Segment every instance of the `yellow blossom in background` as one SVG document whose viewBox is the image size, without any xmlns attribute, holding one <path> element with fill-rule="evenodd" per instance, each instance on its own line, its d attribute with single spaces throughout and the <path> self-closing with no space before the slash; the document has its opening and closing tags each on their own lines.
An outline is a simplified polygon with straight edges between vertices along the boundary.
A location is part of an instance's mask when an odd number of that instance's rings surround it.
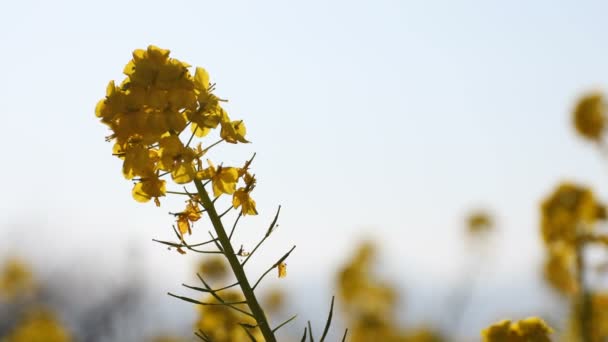
<svg viewBox="0 0 608 342">
<path fill-rule="evenodd" d="M 35 284 L 33 275 L 28 265 L 20 260 L 15 258 L 11 258 L 6 261 L 0 270 L 0 298 L 5 297 L 11 299 L 30 294 L 35 290 Z"/>
<path fill-rule="evenodd" d="M 548 254 L 544 266 L 544 276 L 548 283 L 555 289 L 564 294 L 571 295 L 577 292 L 578 286 L 576 278 L 576 258 L 574 250 L 568 246 L 561 244 L 557 244 L 548 248 Z"/>
<path fill-rule="evenodd" d="M 149 340 L 149 342 L 188 342 L 192 340 L 179 337 L 167 336 L 158 336 Z"/>
<path fill-rule="evenodd" d="M 262 300 L 264 305 L 265 310 L 266 310 L 270 313 L 274 313 L 281 310 L 285 304 L 286 300 L 286 293 L 280 288 L 272 288 L 274 289 L 267 290 L 264 295 Z"/>
<path fill-rule="evenodd" d="M 205 256 L 199 265 L 198 270 L 202 277 L 206 278 L 217 279 L 215 280 L 221 279 L 228 275 L 228 266 L 224 258 L 220 256 Z"/>
<path fill-rule="evenodd" d="M 25 317 L 6 338 L 6 342 L 67 342 L 72 341 L 72 339 L 67 331 L 60 323 L 53 314 L 45 310 L 37 310 L 29 313 Z"/>
<path fill-rule="evenodd" d="M 588 323 L 590 342 L 603 342 L 608 340 L 608 293 L 604 292 L 597 292 L 592 294 L 590 299 L 591 303 L 591 311 L 587 323 Z M 569 325 L 565 341 L 572 342 L 583 342 L 581 338 L 581 298 L 577 298 L 572 304 L 571 316 L 569 320 Z"/>
<path fill-rule="evenodd" d="M 606 126 L 606 104 L 603 95 L 600 93 L 593 93 L 583 96 L 576 105 L 573 117 L 574 125 L 578 133 L 585 138 L 595 141 L 600 141 L 601 138 Z"/>
<path fill-rule="evenodd" d="M 394 288 L 378 280 L 373 271 L 372 262 L 376 252 L 374 245 L 370 243 L 363 243 L 356 251 L 354 255 L 340 271 L 338 275 L 338 293 L 346 321 L 345 325 L 349 327 L 349 336 L 348 341 L 355 342 L 381 341 L 392 342 L 441 342 L 445 339 L 434 331 L 427 329 L 403 329 L 397 324 L 398 318 L 395 311 L 397 300 L 397 294 Z"/>
<path fill-rule="evenodd" d="M 223 305 L 198 305 L 199 313 L 199 318 L 195 326 L 196 331 L 201 330 L 210 337 L 211 341 L 218 342 L 250 341 L 249 337 L 240 323 L 246 324 L 251 326 L 255 325 L 255 320 L 248 316 Z M 231 303 L 241 302 L 245 299 L 240 293 L 227 290 L 220 293 L 224 301 Z M 258 328 L 251 328 L 247 330 L 254 336 L 257 341 L 263 341 L 263 338 Z M 200 301 L 207 303 L 220 303 L 211 294 Z M 235 307 L 246 310 L 246 305 L 242 304 L 234 304 Z"/>
<path fill-rule="evenodd" d="M 598 218 L 598 204 L 592 191 L 588 188 L 570 183 L 561 183 L 553 193 L 542 202 L 541 207 L 541 228 L 543 237 L 546 243 L 550 243 L 560 241 L 571 243 L 575 242 L 578 233 L 590 231 Z"/>
<path fill-rule="evenodd" d="M 407 332 L 406 336 L 399 340 L 399 342 L 442 342 L 446 340 L 436 332 L 430 329 L 425 328 L 421 328 L 416 330 Z"/>
<path fill-rule="evenodd" d="M 489 231 L 493 228 L 493 221 L 491 216 L 487 212 L 483 211 L 475 211 L 468 216 L 466 221 L 467 225 L 466 226 L 469 232 L 473 234 Z"/>
<path fill-rule="evenodd" d="M 530 317 L 516 322 L 512 322 L 509 320 L 504 320 L 494 324 L 481 331 L 482 341 L 485 342 L 550 342 L 551 340 L 549 336 L 553 331 L 542 319 L 535 317 Z"/>
</svg>

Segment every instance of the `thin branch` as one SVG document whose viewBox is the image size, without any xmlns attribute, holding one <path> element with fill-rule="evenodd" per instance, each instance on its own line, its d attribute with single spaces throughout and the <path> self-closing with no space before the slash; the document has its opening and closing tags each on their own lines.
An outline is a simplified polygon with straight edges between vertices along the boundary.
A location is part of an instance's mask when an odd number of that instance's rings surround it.
<svg viewBox="0 0 608 342">
<path fill-rule="evenodd" d="M 221 288 L 215 289 L 210 289 L 192 286 L 191 285 L 183 284 L 181 285 L 183 286 L 190 289 L 201 292 L 208 293 L 214 293 L 222 291 L 238 285 L 238 283 L 233 283 L 233 284 L 225 286 Z"/>
<path fill-rule="evenodd" d="M 255 290 L 255 289 L 259 284 L 264 277 L 272 270 L 275 268 L 285 260 L 296 247 L 295 244 L 290 250 L 266 271 L 262 274 L 262 275 L 256 282 L 252 289 Z"/>
<path fill-rule="evenodd" d="M 302 337 L 301 342 L 305 342 L 306 341 L 307 333 L 307 328 L 305 327 L 303 336 Z"/>
<path fill-rule="evenodd" d="M 206 342 L 212 342 L 212 341 L 208 335 L 201 329 L 199 329 L 199 331 L 194 333 L 195 335 L 201 339 Z"/>
<path fill-rule="evenodd" d="M 185 248 L 192 247 L 198 247 L 214 242 L 213 240 L 206 241 L 201 243 L 193 244 L 186 244 L 182 239 L 182 243 L 177 243 L 166 241 L 154 239 L 152 239 L 152 241 L 174 247 L 187 247 Z"/>
<path fill-rule="evenodd" d="M 348 331 L 348 327 L 347 330 L 346 328 L 343 336 L 342 341 L 343 342 L 347 341 L 346 340 L 347 335 Z"/>
<path fill-rule="evenodd" d="M 246 304 L 246 301 L 226 302 L 222 303 L 218 303 L 202 302 L 186 297 L 176 295 L 169 292 L 167 294 L 170 296 L 186 301 L 192 303 L 205 306 L 221 306 L 226 305 L 226 306 L 242 304 Z"/>
<path fill-rule="evenodd" d="M 252 314 L 233 305 L 246 304 L 248 303 L 246 301 L 230 302 L 211 303 L 207 302 L 201 302 L 187 297 L 179 296 L 169 293 L 167 294 L 171 296 L 182 300 L 188 302 L 199 305 L 208 306 L 225 306 L 234 310 L 242 313 L 251 317 L 255 318 Z"/>
<path fill-rule="evenodd" d="M 273 334 L 275 332 L 293 320 L 298 316 L 296 315 L 293 316 L 276 327 L 272 330 Z"/>
<path fill-rule="evenodd" d="M 312 330 L 311 323 L 312 322 L 308 321 L 308 328 L 310 333 L 309 336 L 309 342 L 314 342 L 313 332 Z"/>
<path fill-rule="evenodd" d="M 208 231 L 209 234 L 212 238 L 215 243 L 215 244 L 218 249 L 219 250 L 223 253 L 224 251 L 220 244 L 219 243 L 217 238 L 215 238 L 211 232 L 212 231 Z"/>
<path fill-rule="evenodd" d="M 243 212 L 240 212 L 235 221 L 232 228 L 230 233 L 229 235 L 229 239 L 230 241 L 232 237 L 238 223 L 239 219 L 243 216 L 242 213 Z"/>
<path fill-rule="evenodd" d="M 248 336 L 252 342 L 257 342 L 257 341 L 254 336 L 250 333 L 248 329 L 243 323 L 239 323 L 239 324 L 245 331 Z"/>
<path fill-rule="evenodd" d="M 165 193 L 170 194 L 183 195 L 190 196 L 190 194 L 186 192 L 172 191 L 167 191 L 169 190 L 165 191 Z"/>
<path fill-rule="evenodd" d="M 265 235 L 258 243 L 252 251 L 242 263 L 241 264 L 243 268 L 247 262 L 252 256 L 256 251 L 271 234 L 272 233 L 278 219 L 280 212 L 281 206 L 279 206 L 276 213 L 274 218 L 269 227 Z"/>
<path fill-rule="evenodd" d="M 326 337 L 330 327 L 333 315 L 333 311 L 334 305 L 335 296 L 332 296 L 331 304 L 329 313 L 325 327 L 325 328 L 322 335 L 320 339 L 320 342 L 324 342 L 325 338 Z"/>
</svg>

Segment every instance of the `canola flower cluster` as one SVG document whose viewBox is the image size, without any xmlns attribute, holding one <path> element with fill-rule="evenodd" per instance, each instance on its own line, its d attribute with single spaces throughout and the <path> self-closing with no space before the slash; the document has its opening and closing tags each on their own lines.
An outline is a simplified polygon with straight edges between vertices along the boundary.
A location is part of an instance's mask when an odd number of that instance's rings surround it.
<svg viewBox="0 0 608 342">
<path fill-rule="evenodd" d="M 10 334 L 4 338 L 0 338 L 0 342 L 69 342 L 73 340 L 67 330 L 62 326 L 52 312 L 42 309 L 37 309 L 28 313 L 26 316 Z"/>
<path fill-rule="evenodd" d="M 28 266 L 22 261 L 16 258 L 9 258 L 4 264 L 0 272 L 0 302 L 2 298 L 9 300 L 18 299 L 22 297 L 30 295 L 34 292 L 36 288 L 33 275 Z"/>
<path fill-rule="evenodd" d="M 369 243 L 364 243 L 357 250 L 354 256 L 342 269 L 338 275 L 338 293 L 346 319 L 346 324 L 349 328 L 349 341 L 356 342 L 376 341 L 397 342 L 440 342 L 445 341 L 444 337 L 432 330 L 426 328 L 404 329 L 397 323 L 396 314 L 397 294 L 394 288 L 388 284 L 379 282 L 373 273 L 372 264 L 375 253 L 375 247 Z"/>
<path fill-rule="evenodd" d="M 597 91 L 583 96 L 576 105 L 573 115 L 573 123 L 576 130 L 581 136 L 592 141 L 600 142 L 606 127 L 606 118 L 607 106 L 603 95 Z"/>
<path fill-rule="evenodd" d="M 133 57 L 124 68 L 125 79 L 117 86 L 113 80 L 107 85 L 105 98 L 99 101 L 95 109 L 96 116 L 113 132 L 106 139 L 114 142 L 113 154 L 123 161 L 122 172 L 125 178 L 135 182 L 132 192 L 133 198 L 139 202 L 149 202 L 152 198 L 158 207 L 159 199 L 167 194 L 166 175 L 176 184 L 186 184 L 195 180 L 211 181 L 214 196 L 225 194 L 233 196 L 233 207 L 242 209 L 243 214 L 257 215 L 255 202 L 250 195 L 255 186 L 255 178 L 249 171 L 249 161 L 242 167 L 215 166 L 209 159 L 204 166 L 202 158 L 210 148 L 223 141 L 229 143 L 246 143 L 246 127 L 242 120 L 232 120 L 221 106 L 222 100 L 212 93 L 214 86 L 210 84 L 209 76 L 205 69 L 198 66 L 192 76 L 189 64 L 169 57 L 170 51 L 150 45 L 146 50 L 138 49 L 133 52 Z M 182 234 L 190 230 L 190 224 L 200 218 L 201 210 L 195 196 L 191 196 L 184 211 L 178 217 L 178 225 Z M 220 128 L 220 140 L 203 148 L 201 143 L 191 146 L 194 137 L 206 137 L 212 130 Z M 189 134 L 189 139 L 181 139 L 182 134 Z M 243 185 L 237 188 L 238 181 L 242 179 Z M 191 132 L 185 132 L 189 126 Z"/>
<path fill-rule="evenodd" d="M 565 294 L 574 294 L 578 291 L 579 285 L 576 280 L 577 274 L 577 250 L 592 237 L 597 223 L 606 219 L 606 210 L 604 205 L 597 199 L 592 190 L 584 186 L 571 183 L 563 183 L 541 203 L 541 233 L 545 243 L 548 257 L 545 266 L 545 277 L 554 288 Z"/>
<path fill-rule="evenodd" d="M 34 275 L 28 264 L 20 259 L 13 257 L 6 260 L 0 271 L 0 305 L 4 301 L 23 307 L 25 314 L 19 313 L 17 316 L 16 324 L 7 331 L 0 333 L 0 342 L 68 342 L 72 341 L 71 335 L 54 313 L 54 312 L 46 308 L 38 302 L 37 297 L 39 287 L 35 280 Z"/>
<path fill-rule="evenodd" d="M 504 320 L 494 324 L 482 331 L 482 338 L 483 342 L 550 342 L 551 340 L 549 336 L 552 332 L 552 329 L 542 320 L 536 317 L 531 317 L 516 322 L 512 322 L 509 320 Z"/>
</svg>

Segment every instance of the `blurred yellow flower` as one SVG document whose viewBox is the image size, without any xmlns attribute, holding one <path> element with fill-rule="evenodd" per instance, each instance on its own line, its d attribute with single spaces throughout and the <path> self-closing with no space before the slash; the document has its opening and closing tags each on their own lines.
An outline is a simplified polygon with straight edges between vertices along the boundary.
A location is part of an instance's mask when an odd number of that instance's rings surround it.
<svg viewBox="0 0 608 342">
<path fill-rule="evenodd" d="M 30 294 L 35 290 L 35 284 L 33 275 L 27 264 L 16 258 L 10 258 L 5 262 L 0 271 L 0 298 L 5 297 L 11 299 Z"/>
<path fill-rule="evenodd" d="M 286 300 L 286 295 L 284 291 L 280 288 L 274 288 L 267 291 L 263 297 L 264 309 L 269 312 L 272 313 L 276 312 L 282 309 L 285 304 Z"/>
<path fill-rule="evenodd" d="M 531 317 L 513 323 L 509 320 L 504 320 L 492 325 L 481 332 L 483 342 L 550 342 L 551 340 L 549 336 L 553 331 L 543 320 L 537 317 Z"/>
<path fill-rule="evenodd" d="M 249 316 L 223 305 L 199 305 L 199 318 L 195 325 L 195 328 L 202 331 L 209 336 L 212 341 L 219 342 L 250 341 L 244 327 L 240 326 L 241 323 L 253 326 L 255 325 L 255 320 Z M 222 291 L 220 294 L 225 302 L 232 303 L 240 302 L 244 300 L 243 296 L 239 293 L 234 291 Z M 263 341 L 263 338 L 258 328 L 247 328 L 250 333 L 259 341 Z M 208 295 L 201 301 L 207 303 L 219 303 L 215 297 Z M 234 304 L 234 306 L 242 309 L 246 309 L 246 304 Z"/>
<path fill-rule="evenodd" d="M 198 268 L 198 272 L 205 278 L 218 279 L 224 278 L 228 273 L 228 266 L 224 257 L 222 256 L 206 256 L 200 263 Z"/>
<path fill-rule="evenodd" d="M 574 125 L 578 133 L 585 138 L 595 141 L 600 141 L 606 125 L 606 104 L 603 95 L 600 93 L 592 93 L 582 97 L 576 105 L 573 116 L 574 120 Z"/>
<path fill-rule="evenodd" d="M 576 239 L 578 234 L 588 231 L 593 228 L 593 224 L 598 218 L 598 204 L 592 191 L 585 187 L 570 183 L 561 183 L 553 193 L 542 202 L 541 207 L 541 229 L 544 240 L 549 243 L 559 241 L 573 243 Z"/>
<path fill-rule="evenodd" d="M 493 221 L 491 216 L 487 212 L 481 211 L 476 211 L 472 213 L 467 217 L 467 228 L 469 232 L 474 234 L 487 231 L 493 228 Z"/>
<path fill-rule="evenodd" d="M 556 244 L 550 248 L 549 247 L 547 258 L 544 265 L 544 277 L 551 286 L 563 294 L 571 295 L 577 292 L 578 288 L 578 284 L 576 278 L 576 258 L 574 249 L 566 245 L 560 244 Z"/>
<path fill-rule="evenodd" d="M 27 315 L 8 336 L 6 340 L 8 342 L 67 342 L 72 341 L 72 339 L 67 331 L 59 322 L 51 312 L 44 310 L 38 310 L 28 313 Z"/>
</svg>

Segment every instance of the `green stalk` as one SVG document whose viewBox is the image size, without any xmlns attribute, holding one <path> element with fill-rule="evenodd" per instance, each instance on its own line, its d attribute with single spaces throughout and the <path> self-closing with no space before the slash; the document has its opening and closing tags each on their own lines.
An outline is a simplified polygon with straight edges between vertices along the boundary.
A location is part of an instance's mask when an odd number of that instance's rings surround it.
<svg viewBox="0 0 608 342">
<path fill-rule="evenodd" d="M 245 297 L 247 304 L 255 318 L 266 342 L 276 342 L 276 339 L 263 310 L 258 301 L 243 269 L 235 253 L 225 229 L 217 212 L 204 186 L 200 180 L 194 179 L 194 183 L 202 202 L 202 204 L 208 215 L 217 235 L 220 244 Z"/>
</svg>

